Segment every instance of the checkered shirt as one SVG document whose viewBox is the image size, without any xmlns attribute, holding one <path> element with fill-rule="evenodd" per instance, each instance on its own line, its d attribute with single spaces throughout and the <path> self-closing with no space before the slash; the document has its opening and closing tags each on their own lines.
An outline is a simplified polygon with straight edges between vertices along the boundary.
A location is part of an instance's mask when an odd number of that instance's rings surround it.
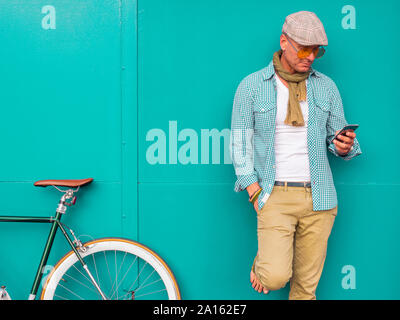
<svg viewBox="0 0 400 320">
<path fill-rule="evenodd" d="M 276 124 L 277 98 L 276 80 L 274 76 L 275 70 L 271 61 L 268 66 L 245 77 L 240 83 L 235 93 L 231 120 L 230 153 L 237 179 L 234 186 L 234 191 L 239 192 L 246 189 L 251 184 L 258 182 L 262 189 L 258 199 L 258 206 L 259 210 L 264 206 L 273 189 L 275 180 L 275 159 L 274 140 Z M 348 124 L 345 118 L 341 97 L 337 87 L 333 80 L 327 76 L 315 70 L 311 67 L 309 76 L 306 82 L 307 88 L 308 116 L 307 139 L 313 206 L 314 211 L 328 210 L 337 206 L 337 195 L 327 154 L 327 149 L 336 156 L 348 161 L 362 153 L 357 137 L 351 150 L 347 155 L 341 156 L 337 153 L 335 146 L 332 141 L 336 131 Z"/>
</svg>

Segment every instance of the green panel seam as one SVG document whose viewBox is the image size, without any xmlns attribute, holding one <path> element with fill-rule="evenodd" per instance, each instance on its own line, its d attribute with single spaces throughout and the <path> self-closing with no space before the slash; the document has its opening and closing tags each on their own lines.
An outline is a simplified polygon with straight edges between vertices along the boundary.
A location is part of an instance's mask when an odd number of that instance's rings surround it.
<svg viewBox="0 0 400 320">
<path fill-rule="evenodd" d="M 122 210 L 120 214 L 121 228 L 121 233 L 125 236 L 138 240 L 138 201 L 137 182 L 138 167 L 132 165 L 133 160 L 138 158 L 134 156 L 137 151 L 137 136 L 138 132 L 133 130 L 135 125 L 138 126 L 138 102 L 137 97 L 138 63 L 137 58 L 138 52 L 137 45 L 137 1 L 125 0 L 119 0 L 120 46 L 120 73 L 121 133 L 121 169 L 120 173 L 121 185 L 121 206 Z M 131 29 L 131 22 L 134 21 L 134 30 Z M 137 109 L 134 114 L 132 108 Z M 132 225 L 136 222 L 136 228 Z M 133 117 L 136 117 L 133 122 Z"/>
</svg>

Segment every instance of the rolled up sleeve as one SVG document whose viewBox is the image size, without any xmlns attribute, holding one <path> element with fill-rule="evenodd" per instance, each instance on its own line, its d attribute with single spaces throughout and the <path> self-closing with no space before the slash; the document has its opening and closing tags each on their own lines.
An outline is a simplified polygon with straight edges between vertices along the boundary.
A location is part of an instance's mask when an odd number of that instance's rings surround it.
<svg viewBox="0 0 400 320">
<path fill-rule="evenodd" d="M 328 118 L 326 127 L 327 131 L 327 139 L 326 139 L 328 150 L 336 156 L 341 158 L 345 160 L 350 160 L 358 155 L 362 154 L 361 148 L 357 138 L 354 139 L 354 144 L 349 152 L 345 155 L 340 155 L 337 151 L 335 146 L 333 142 L 333 137 L 335 136 L 335 132 L 341 129 L 348 124 L 345 118 L 343 106 L 341 97 L 336 84 L 332 81 L 331 85 L 331 89 L 329 95 L 329 100 L 331 105 L 329 117 Z"/>
</svg>

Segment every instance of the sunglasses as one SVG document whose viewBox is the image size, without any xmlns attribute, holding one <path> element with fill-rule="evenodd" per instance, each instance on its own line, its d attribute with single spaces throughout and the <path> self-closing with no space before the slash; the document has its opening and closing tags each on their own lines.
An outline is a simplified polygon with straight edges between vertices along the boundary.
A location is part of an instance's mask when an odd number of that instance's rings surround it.
<svg viewBox="0 0 400 320">
<path fill-rule="evenodd" d="M 308 57 L 313 51 L 315 58 L 319 58 L 323 56 L 326 50 L 322 47 L 311 48 L 309 47 L 305 47 L 298 49 L 296 49 L 294 45 L 291 42 L 288 37 L 286 37 L 291 46 L 296 50 L 297 54 L 297 55 L 300 59 L 304 59 Z"/>
</svg>

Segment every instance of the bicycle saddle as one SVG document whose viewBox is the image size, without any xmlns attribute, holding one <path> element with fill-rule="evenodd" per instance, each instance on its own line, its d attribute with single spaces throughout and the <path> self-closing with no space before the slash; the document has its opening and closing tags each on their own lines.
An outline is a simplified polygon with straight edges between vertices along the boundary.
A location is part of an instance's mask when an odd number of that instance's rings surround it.
<svg viewBox="0 0 400 320">
<path fill-rule="evenodd" d="M 44 187 L 49 186 L 53 186 L 72 187 L 76 187 L 85 185 L 91 183 L 93 180 L 93 178 L 87 178 L 87 179 L 67 180 L 44 180 L 36 181 L 33 186 L 39 186 Z"/>
</svg>

